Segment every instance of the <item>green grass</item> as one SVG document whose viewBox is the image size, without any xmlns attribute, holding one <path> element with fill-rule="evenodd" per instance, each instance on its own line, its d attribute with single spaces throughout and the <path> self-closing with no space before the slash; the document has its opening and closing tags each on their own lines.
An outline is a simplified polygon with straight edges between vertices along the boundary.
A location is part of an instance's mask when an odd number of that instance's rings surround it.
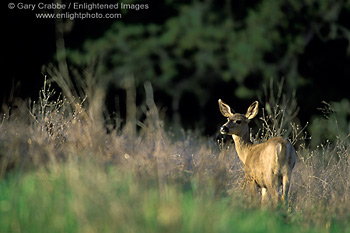
<svg viewBox="0 0 350 233">
<path fill-rule="evenodd" d="M 21 175 L 14 175 L 1 181 L 0 204 L 0 226 L 1 232 L 157 232 L 329 232 L 344 232 L 350 225 L 339 225 L 335 222 L 331 222 L 326 226 L 319 225 L 315 226 L 304 224 L 301 219 L 293 219 L 293 215 L 298 213 L 288 213 L 281 210 L 261 210 L 257 208 L 246 208 L 244 201 L 237 196 L 227 196 L 218 198 L 211 194 L 210 190 L 204 194 L 196 194 L 195 190 L 189 189 L 178 183 L 167 184 L 165 190 L 160 192 L 158 184 L 149 178 L 138 178 L 131 172 L 120 171 L 114 167 L 103 168 L 91 162 L 78 164 L 66 164 L 58 169 L 41 169 Z"/>
</svg>

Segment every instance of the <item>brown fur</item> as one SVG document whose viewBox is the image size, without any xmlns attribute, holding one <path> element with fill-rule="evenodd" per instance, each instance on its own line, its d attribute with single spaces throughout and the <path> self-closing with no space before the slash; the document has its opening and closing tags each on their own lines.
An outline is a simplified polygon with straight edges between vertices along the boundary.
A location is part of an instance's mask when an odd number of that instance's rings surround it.
<svg viewBox="0 0 350 233">
<path fill-rule="evenodd" d="M 219 105 L 221 113 L 228 118 L 228 122 L 223 125 L 220 130 L 222 134 L 232 135 L 234 140 L 237 153 L 239 157 L 244 164 L 245 176 L 247 180 L 250 184 L 252 195 L 256 193 L 257 186 L 262 189 L 262 203 L 265 203 L 267 199 L 267 192 L 269 193 L 275 205 L 278 201 L 278 187 L 282 186 L 283 189 L 282 200 L 286 202 L 289 189 L 292 170 L 296 160 L 295 155 L 295 151 L 291 143 L 287 140 L 280 137 L 274 137 L 263 143 L 257 144 L 253 144 L 250 140 L 248 122 L 258 114 L 258 102 L 256 101 L 249 107 L 246 114 L 234 113 L 228 105 L 219 100 Z"/>
</svg>

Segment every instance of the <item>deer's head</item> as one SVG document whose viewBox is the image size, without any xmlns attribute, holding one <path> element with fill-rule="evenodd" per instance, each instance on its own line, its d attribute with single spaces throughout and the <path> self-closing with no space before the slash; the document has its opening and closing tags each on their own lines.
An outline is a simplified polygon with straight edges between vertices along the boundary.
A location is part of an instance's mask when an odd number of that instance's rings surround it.
<svg viewBox="0 0 350 233">
<path fill-rule="evenodd" d="M 253 102 L 249 107 L 246 113 L 247 114 L 234 113 L 236 112 L 232 109 L 220 99 L 218 100 L 220 111 L 224 117 L 226 117 L 228 120 L 220 129 L 221 134 L 233 135 L 242 136 L 248 132 L 249 132 L 248 122 L 252 119 L 257 115 L 258 111 L 258 101 Z"/>
</svg>

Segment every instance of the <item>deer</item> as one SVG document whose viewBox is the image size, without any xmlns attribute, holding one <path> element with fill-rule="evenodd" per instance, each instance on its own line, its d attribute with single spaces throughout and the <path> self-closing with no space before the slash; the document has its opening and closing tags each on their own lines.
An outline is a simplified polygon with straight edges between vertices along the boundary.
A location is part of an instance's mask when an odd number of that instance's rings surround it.
<svg viewBox="0 0 350 233">
<path fill-rule="evenodd" d="M 273 206 L 276 206 L 281 200 L 286 206 L 292 173 L 296 160 L 295 149 L 289 141 L 281 137 L 273 137 L 264 142 L 255 144 L 250 139 L 250 130 L 248 124 L 258 113 L 259 107 L 258 100 L 252 103 L 245 114 L 237 113 L 220 99 L 218 101 L 221 114 L 227 118 L 227 122 L 220 128 L 220 134 L 232 135 L 234 142 L 236 151 L 238 156 L 244 165 L 245 179 L 249 184 L 252 200 L 257 198 L 256 194 L 259 188 L 261 188 L 261 205 L 265 205 L 271 197 Z M 282 186 L 282 197 L 280 198 L 278 189 Z"/>
</svg>

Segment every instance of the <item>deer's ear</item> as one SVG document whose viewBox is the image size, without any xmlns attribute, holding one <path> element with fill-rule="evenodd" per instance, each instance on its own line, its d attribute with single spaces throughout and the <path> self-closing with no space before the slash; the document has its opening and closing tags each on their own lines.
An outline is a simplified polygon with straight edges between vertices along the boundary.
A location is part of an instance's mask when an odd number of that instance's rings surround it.
<svg viewBox="0 0 350 233">
<path fill-rule="evenodd" d="M 232 115 L 233 115 L 234 112 L 235 113 L 232 109 L 233 112 L 233 113 L 231 111 L 231 108 L 220 99 L 218 100 L 219 106 L 220 112 L 221 112 L 223 116 L 228 117 Z"/>
<path fill-rule="evenodd" d="M 254 118 L 258 113 L 258 109 L 259 111 L 258 107 L 259 103 L 258 105 L 258 101 L 256 101 L 252 103 L 249 107 L 245 115 L 246 118 L 250 120 Z"/>
</svg>

